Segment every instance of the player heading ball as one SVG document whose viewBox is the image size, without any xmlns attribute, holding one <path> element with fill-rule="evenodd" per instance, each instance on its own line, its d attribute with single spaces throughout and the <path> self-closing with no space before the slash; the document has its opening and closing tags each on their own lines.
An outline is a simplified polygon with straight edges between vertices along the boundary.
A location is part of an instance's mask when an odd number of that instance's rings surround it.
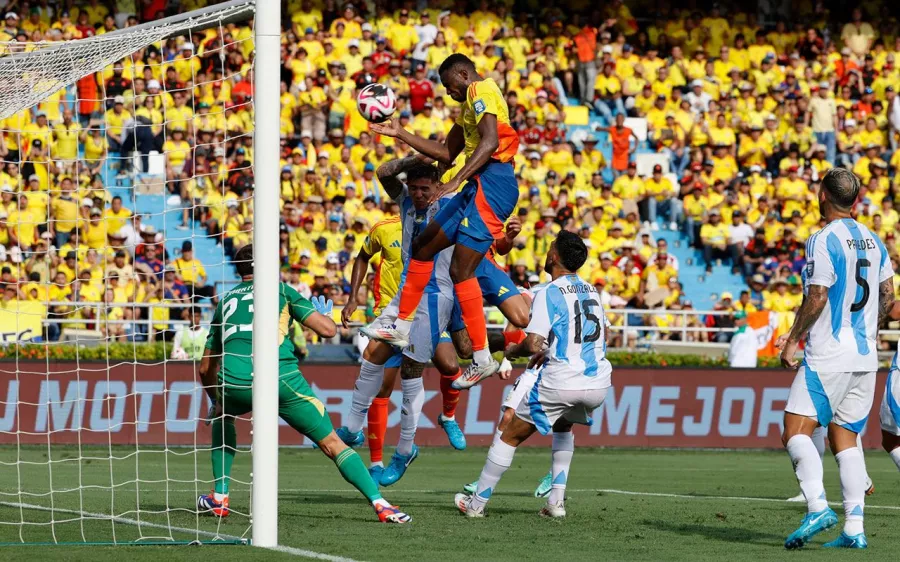
<svg viewBox="0 0 900 562">
<path fill-rule="evenodd" d="M 472 384 L 495 373 L 500 368 L 489 352 L 482 291 L 476 278 L 476 269 L 495 241 L 503 236 L 504 224 L 517 205 L 519 193 L 512 161 L 518 150 L 518 137 L 511 125 L 505 99 L 495 80 L 478 75 L 473 62 L 463 54 L 455 53 L 446 58 L 439 68 L 441 80 L 451 98 L 462 104 L 461 113 L 444 141 L 440 142 L 419 137 L 403 129 L 395 119 L 370 126 L 374 132 L 397 138 L 444 165 L 451 166 L 461 152 L 465 152 L 466 163 L 451 180 L 440 186 L 433 196 L 434 200 L 463 188 L 449 203 L 443 206 L 433 221 L 413 242 L 412 257 L 401 293 L 398 318 L 392 326 L 371 327 L 361 330 L 370 338 L 401 347 L 408 346 L 413 317 L 434 270 L 434 258 L 442 250 L 455 244 L 450 269 L 450 274 L 474 351 L 473 363 L 459 379 Z"/>
</svg>

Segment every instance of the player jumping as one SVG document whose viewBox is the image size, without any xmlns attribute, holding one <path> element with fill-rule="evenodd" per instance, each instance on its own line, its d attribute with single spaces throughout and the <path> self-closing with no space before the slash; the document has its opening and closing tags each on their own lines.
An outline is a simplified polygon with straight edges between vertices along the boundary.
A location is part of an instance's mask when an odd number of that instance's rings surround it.
<svg viewBox="0 0 900 562">
<path fill-rule="evenodd" d="M 548 250 L 545 267 L 552 279 L 545 290 L 538 293 L 533 303 L 531 320 L 526 330 L 527 337 L 520 343 L 511 345 L 505 353 L 508 358 L 533 355 L 528 368 L 539 366 L 538 378 L 529 394 L 516 408 L 515 415 L 500 435 L 495 437 L 474 494 L 456 494 L 455 505 L 469 517 L 483 517 L 485 506 L 503 474 L 511 465 L 517 447 L 536 431 L 546 435 L 552 432 L 552 486 L 547 503 L 539 514 L 548 517 L 565 517 L 565 489 L 574 450 L 573 423 L 591 424 L 590 414 L 603 403 L 611 383 L 611 365 L 605 357 L 605 331 L 604 312 L 595 288 L 577 276 L 576 272 L 586 261 L 587 249 L 580 236 L 563 230 Z"/>
<path fill-rule="evenodd" d="M 894 301 L 891 263 L 885 245 L 869 229 L 851 218 L 851 209 L 859 195 L 860 181 L 853 173 L 843 168 L 835 168 L 825 173 L 819 188 L 818 197 L 821 211 L 828 224 L 807 241 L 804 298 L 790 332 L 779 339 L 782 365 L 797 369 L 796 355 L 801 339 L 806 338 L 804 358 L 792 385 L 785 410 L 783 442 L 791 458 L 800 487 L 807 502 L 808 512 L 800 527 L 786 539 L 785 548 L 792 549 L 803 547 L 813 536 L 838 524 L 837 516 L 827 503 L 823 482 L 823 464 L 810 435 L 818 425 L 828 427 L 829 441 L 839 468 L 844 510 L 846 517 L 842 534 L 825 547 L 867 548 L 863 524 L 866 487 L 864 461 L 857 444 L 857 435 L 864 429 L 873 401 L 878 363 L 876 338 L 879 325 L 892 309 Z"/>
<path fill-rule="evenodd" d="M 253 245 L 247 244 L 234 255 L 237 271 L 243 280 L 218 302 L 198 375 L 214 405 L 212 464 L 215 486 L 214 491 L 197 499 L 198 511 L 223 517 L 229 514 L 228 492 L 231 468 L 237 445 L 234 418 L 252 411 L 253 364 L 252 360 L 253 296 Z M 279 328 L 279 415 L 295 430 L 311 439 L 336 465 L 344 479 L 359 490 L 371 503 L 380 521 L 387 523 L 408 523 L 412 518 L 383 499 L 359 455 L 340 440 L 333 430 L 329 415 L 299 370 L 293 343 L 288 337 L 293 322 L 297 321 L 324 337 L 333 337 L 337 331 L 331 316 L 333 304 L 320 296 L 315 305 L 287 285 L 280 283 L 281 322 Z"/>
<path fill-rule="evenodd" d="M 420 152 L 449 167 L 464 149 L 467 162 L 450 181 L 442 185 L 434 196 L 434 200 L 463 188 L 442 210 L 414 242 L 412 259 L 400 298 L 398 320 L 391 326 L 373 326 L 363 332 L 371 338 L 402 347 L 408 346 L 413 317 L 434 269 L 434 259 L 440 251 L 455 244 L 450 273 L 474 352 L 473 362 L 460 379 L 474 383 L 497 372 L 499 365 L 491 356 L 488 347 L 486 321 L 482 306 L 482 291 L 476 278 L 476 270 L 496 238 L 501 237 L 504 224 L 516 206 L 519 194 L 512 161 L 518 149 L 518 137 L 510 124 L 507 105 L 502 93 L 493 79 L 479 77 L 472 60 L 457 52 L 446 58 L 439 68 L 441 80 L 451 98 L 462 104 L 462 112 L 444 142 L 428 140 L 409 133 L 395 120 L 370 126 L 377 133 L 397 138 Z"/>
</svg>

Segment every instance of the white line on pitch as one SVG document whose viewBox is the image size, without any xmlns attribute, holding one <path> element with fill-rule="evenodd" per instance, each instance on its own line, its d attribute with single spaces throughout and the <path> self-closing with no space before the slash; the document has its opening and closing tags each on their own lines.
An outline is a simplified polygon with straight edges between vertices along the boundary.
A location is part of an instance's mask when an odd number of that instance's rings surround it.
<svg viewBox="0 0 900 562">
<path fill-rule="evenodd" d="M 193 529 L 159 524 L 106 514 L 57 508 L 52 509 L 48 507 L 32 504 L 13 502 L 0 502 L 2 506 L 25 509 L 79 515 L 87 518 L 109 520 L 116 523 L 169 530 L 180 533 L 202 535 L 213 539 L 218 538 L 227 540 L 238 541 L 245 540 L 240 537 L 231 535 L 211 532 L 198 529 Z M 261 547 L 266 549 L 296 556 L 333 562 L 360 562 L 350 558 L 326 554 L 308 550 L 279 545 L 272 547 Z"/>
<path fill-rule="evenodd" d="M 697 495 L 656 492 L 646 492 L 612 489 L 588 488 L 586 489 L 568 489 L 567 492 L 578 493 L 605 493 L 619 495 L 668 498 L 679 499 L 704 500 L 720 500 L 783 503 L 790 503 L 785 499 L 758 497 L 732 496 Z M 341 493 L 356 494 L 351 489 L 318 489 L 296 488 L 282 488 L 278 492 L 289 493 Z M 454 493 L 460 491 L 456 489 L 395 489 L 391 491 L 394 495 L 419 494 Z M 900 506 L 873 505 L 867 504 L 866 509 L 900 510 Z M 506 489 L 510 493 L 529 493 L 534 490 L 516 489 Z M 232 488 L 231 493 L 237 492 L 248 493 L 248 489 L 236 489 Z M 194 490 L 178 490 L 170 489 L 169 492 L 191 492 Z M 833 506 L 842 506 L 841 502 L 829 502 Z"/>
</svg>

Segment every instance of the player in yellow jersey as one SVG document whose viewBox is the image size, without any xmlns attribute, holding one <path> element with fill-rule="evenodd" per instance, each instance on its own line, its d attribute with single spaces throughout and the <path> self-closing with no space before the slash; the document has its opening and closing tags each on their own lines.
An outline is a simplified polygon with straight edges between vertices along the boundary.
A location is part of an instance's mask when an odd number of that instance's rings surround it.
<svg viewBox="0 0 900 562">
<path fill-rule="evenodd" d="M 351 276 L 350 299 L 342 311 L 342 320 L 345 328 L 349 327 L 350 320 L 359 303 L 358 298 L 359 290 L 367 274 L 369 262 L 377 254 L 382 254 L 375 268 L 375 275 L 372 288 L 375 298 L 373 314 L 377 317 L 398 292 L 403 266 L 401 239 L 402 239 L 402 223 L 399 217 L 393 216 L 377 223 L 370 230 L 354 263 Z M 386 392 L 379 392 L 370 405 L 367 412 L 368 433 L 371 467 L 383 466 L 383 446 L 388 412 L 389 398 L 394 386 L 401 362 L 402 355 L 395 353 L 383 364 L 384 372 L 381 388 Z M 373 341 L 369 341 L 363 353 L 363 362 L 368 363 L 375 359 L 379 345 Z M 380 476 L 377 469 L 369 468 L 374 478 Z"/>
<path fill-rule="evenodd" d="M 441 80 L 451 98 L 463 105 L 460 114 L 445 140 L 441 142 L 421 138 L 403 129 L 397 119 L 370 126 L 374 132 L 399 139 L 421 153 L 451 167 L 461 151 L 466 153 L 466 162 L 451 180 L 438 187 L 432 201 L 464 187 L 448 204 L 444 205 L 434 219 L 412 243 L 412 255 L 400 300 L 398 317 L 393 326 L 363 328 L 364 333 L 374 339 L 404 347 L 408 345 L 413 316 L 432 277 L 435 255 L 454 244 L 450 273 L 461 311 L 474 351 L 473 363 L 453 385 L 465 389 L 497 371 L 500 366 L 489 353 L 482 292 L 475 271 L 496 240 L 502 237 L 504 224 L 516 206 L 520 194 L 512 161 L 518 150 L 518 136 L 510 124 L 507 104 L 499 87 L 493 79 L 479 76 L 472 61 L 464 55 L 456 53 L 446 58 L 439 70 Z"/>
</svg>

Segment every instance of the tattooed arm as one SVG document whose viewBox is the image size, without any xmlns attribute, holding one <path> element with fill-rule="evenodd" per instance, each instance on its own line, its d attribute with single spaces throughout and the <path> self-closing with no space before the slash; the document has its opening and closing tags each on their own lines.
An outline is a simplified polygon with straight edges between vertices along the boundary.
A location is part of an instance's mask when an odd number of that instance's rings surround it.
<svg viewBox="0 0 900 562">
<path fill-rule="evenodd" d="M 894 315 L 900 316 L 900 312 L 894 313 L 895 303 L 895 296 L 893 282 L 893 278 L 888 278 L 879 285 L 879 306 L 878 323 L 880 327 L 884 320 L 890 317 L 892 319 L 900 319 Z"/>
<path fill-rule="evenodd" d="M 401 173 L 405 172 L 417 164 L 434 162 L 423 155 L 415 155 L 387 162 L 379 166 L 376 173 L 387 193 L 392 199 L 397 199 L 403 191 L 403 183 L 396 177 Z"/>
<path fill-rule="evenodd" d="M 797 314 L 788 339 L 789 342 L 799 342 L 806 334 L 821 314 L 827 302 L 828 292 L 828 287 L 817 285 L 810 285 L 808 291 L 808 295 L 804 297 L 802 304 Z"/>
<path fill-rule="evenodd" d="M 512 344 L 506 349 L 505 356 L 509 359 L 531 355 L 543 350 L 545 346 L 545 338 L 535 333 L 529 333 L 523 341 L 517 344 Z"/>
<path fill-rule="evenodd" d="M 820 285 L 809 285 L 808 293 L 804 298 L 789 335 L 779 337 L 778 346 L 783 348 L 781 358 L 782 365 L 788 368 L 795 368 L 799 365 L 795 358 L 798 350 L 800 340 L 806 335 L 811 327 L 820 316 L 827 302 L 828 287 Z"/>
</svg>

